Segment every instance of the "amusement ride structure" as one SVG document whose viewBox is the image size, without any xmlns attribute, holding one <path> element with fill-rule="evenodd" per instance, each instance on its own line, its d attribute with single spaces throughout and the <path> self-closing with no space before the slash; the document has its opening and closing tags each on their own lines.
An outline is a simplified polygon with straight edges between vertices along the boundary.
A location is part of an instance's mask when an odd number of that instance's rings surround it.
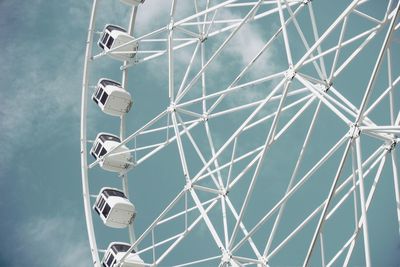
<svg viewBox="0 0 400 267">
<path fill-rule="evenodd" d="M 400 139 L 400 65 L 399 20 L 400 0 L 309 1 L 301 0 L 93 0 L 89 23 L 83 72 L 81 119 L 81 163 L 84 206 L 92 259 L 95 267 L 182 266 L 350 266 L 353 262 L 370 267 L 377 259 L 375 255 L 383 241 L 376 238 L 382 231 L 390 231 L 399 239 L 400 203 L 398 146 Z"/>
</svg>

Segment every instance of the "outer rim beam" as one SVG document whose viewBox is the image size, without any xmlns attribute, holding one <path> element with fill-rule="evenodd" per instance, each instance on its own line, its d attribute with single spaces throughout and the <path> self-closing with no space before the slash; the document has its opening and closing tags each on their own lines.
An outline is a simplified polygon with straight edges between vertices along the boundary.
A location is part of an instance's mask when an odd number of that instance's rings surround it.
<svg viewBox="0 0 400 267">
<path fill-rule="evenodd" d="M 87 155 L 87 130 L 86 125 L 87 103 L 88 88 L 89 78 L 89 66 L 93 43 L 94 23 L 96 15 L 97 7 L 97 0 L 93 0 L 87 38 L 84 64 L 83 71 L 82 99 L 81 106 L 81 127 L 80 131 L 81 153 L 81 166 L 83 197 L 86 223 L 93 262 L 95 267 L 100 267 L 100 262 L 94 230 L 91 210 L 89 185 L 88 178 Z"/>
</svg>

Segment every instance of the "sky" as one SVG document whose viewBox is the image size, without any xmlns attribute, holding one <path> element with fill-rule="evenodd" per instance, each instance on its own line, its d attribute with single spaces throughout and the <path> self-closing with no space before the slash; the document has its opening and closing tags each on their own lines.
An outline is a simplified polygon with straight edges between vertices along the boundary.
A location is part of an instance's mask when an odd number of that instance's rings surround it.
<svg viewBox="0 0 400 267">
<path fill-rule="evenodd" d="M 73 1 L 58 3 L 50 1 L 36 1 L 31 4 L 12 1 L 0 1 L 2 40 L 6 41 L 1 56 L 1 82 L 8 85 L 2 88 L 10 97 L 6 99 L 2 98 L 0 106 L 2 137 L 1 145 L 4 150 L 0 160 L 0 184 L 2 196 L 1 207 L 8 215 L 2 216 L 1 231 L 3 248 L 0 257 L 0 266 L 90 266 L 89 250 L 84 222 L 80 184 L 79 138 L 80 90 L 85 31 L 88 13 L 88 6 L 84 4 L 74 5 Z"/>
<path fill-rule="evenodd" d="M 4 152 L 0 154 L 0 209 L 2 213 L 0 224 L 0 267 L 29 266 L 33 267 L 72 266 L 79 267 L 92 266 L 83 208 L 81 181 L 79 135 L 82 74 L 87 28 L 91 6 L 90 1 L 59 1 L 37 0 L 30 2 L 0 0 L 0 31 L 2 43 L 2 51 L 0 55 L 0 78 L 2 94 L 0 101 L 0 146 Z M 167 148 L 165 153 L 144 164 L 133 175 L 135 205 L 139 208 L 139 214 L 143 219 L 137 223 L 140 231 L 153 220 L 182 184 L 171 177 L 181 175 L 177 148 Z M 133 118 L 128 130 L 133 131 L 160 112 L 168 104 L 166 79 L 165 57 L 158 60 L 152 65 L 140 67 L 130 72 L 130 84 L 134 84 L 134 99 Z M 222 60 L 210 67 L 218 74 L 210 83 L 210 87 L 229 82 L 231 73 L 254 56 L 254 52 L 263 45 L 262 27 L 249 28 L 242 32 L 241 38 L 235 39 L 223 59 L 235 58 L 229 66 Z M 378 233 L 372 235 L 378 247 L 373 255 L 375 266 L 400 266 L 400 243 L 393 209 L 388 209 L 388 218 L 383 220 L 377 212 L 371 220 L 377 225 L 382 224 Z M 146 12 L 138 15 L 138 34 L 143 34 L 159 24 L 169 6 L 168 0 L 146 0 Z M 128 13 L 126 6 L 116 2 L 112 4 L 101 1 L 98 31 L 104 23 L 127 23 Z M 255 72 L 248 79 L 257 78 L 260 72 L 266 73 L 284 69 L 285 61 L 280 57 L 283 43 L 275 46 L 264 55 Z M 106 126 L 110 129 L 116 129 L 115 122 L 101 114 L 92 106 L 88 110 L 90 116 L 89 135 L 93 136 Z M 320 130 L 333 140 L 315 137 L 315 149 L 325 151 L 337 136 L 326 127 L 335 127 L 335 122 L 329 123 L 321 122 Z M 93 79 L 106 71 L 111 78 L 118 79 L 118 63 L 104 60 L 94 67 Z M 383 199 L 376 209 L 388 206 L 393 207 L 393 197 L 388 195 L 392 185 L 385 179 L 379 196 Z M 272 174 L 275 178 L 284 172 L 286 154 L 271 161 Z M 215 128 L 215 143 L 222 142 L 226 136 L 224 128 L 228 129 L 234 118 L 230 118 Z M 362 72 L 364 62 L 358 62 L 359 72 L 344 74 L 347 80 L 338 83 L 338 87 L 344 84 L 350 87 L 358 84 L 351 78 Z M 115 236 L 120 238 L 123 232 L 113 233 L 104 228 L 105 234 L 98 239 L 103 246 Z M 109 178 L 98 168 L 93 174 L 99 179 L 96 183 L 96 191 Z M 226 106 L 235 106 L 242 100 L 243 94 L 227 100 Z M 264 95 L 255 89 L 252 94 L 244 95 L 250 99 L 257 99 Z M 367 10 L 379 13 L 383 7 L 375 2 Z M 284 184 L 277 179 L 267 185 L 283 189 Z M 184 49 L 178 57 L 184 59 L 176 65 L 184 64 L 189 56 Z M 333 19 L 328 13 L 325 20 L 320 19 L 322 29 Z M 359 251 L 356 255 L 355 265 L 363 260 L 363 256 Z M 328 3 L 330 9 L 339 11 L 342 6 Z M 205 230 L 201 228 L 195 235 L 200 241 Z M 276 30 L 278 26 L 277 22 L 268 25 L 268 30 Z M 294 55 L 303 51 L 293 42 Z M 316 3 L 316 11 L 323 12 L 326 8 Z M 287 143 L 295 142 L 294 132 Z M 120 182 L 113 177 L 111 184 L 116 185 Z M 288 251 L 295 258 L 297 250 Z M 103 230 L 98 219 L 94 223 Z M 370 48 L 373 52 L 377 44 L 372 44 Z M 160 203 L 155 209 L 151 202 Z M 354 31 L 363 26 L 355 24 Z M 376 119 L 386 115 L 377 113 Z M 299 125 L 300 129 L 305 130 L 305 125 Z M 388 169 L 385 174 L 391 178 Z M 395 62 L 398 74 L 399 65 Z M 186 12 L 182 6 L 182 15 Z M 374 62 L 367 58 L 365 62 Z M 397 31 L 395 38 L 400 38 Z M 349 93 L 349 98 L 356 97 Z M 194 166 L 197 159 L 193 158 Z M 228 17 L 233 14 L 223 14 Z"/>
</svg>

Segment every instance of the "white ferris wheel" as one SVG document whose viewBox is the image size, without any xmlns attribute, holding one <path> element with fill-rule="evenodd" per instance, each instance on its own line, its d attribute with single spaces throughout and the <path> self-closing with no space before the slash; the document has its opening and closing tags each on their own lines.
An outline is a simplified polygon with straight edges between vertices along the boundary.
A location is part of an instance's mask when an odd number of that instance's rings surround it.
<svg viewBox="0 0 400 267">
<path fill-rule="evenodd" d="M 395 225 L 394 235 L 399 236 L 400 206 L 398 145 L 400 130 L 400 87 L 399 0 L 312 1 L 304 0 L 93 0 L 89 24 L 84 65 L 81 116 L 81 160 L 84 207 L 92 259 L 95 267 L 172 266 L 350 266 L 356 257 L 369 267 L 376 259 L 376 250 L 380 245 L 375 236 L 389 225 Z M 381 183 L 387 186 L 380 191 Z"/>
</svg>

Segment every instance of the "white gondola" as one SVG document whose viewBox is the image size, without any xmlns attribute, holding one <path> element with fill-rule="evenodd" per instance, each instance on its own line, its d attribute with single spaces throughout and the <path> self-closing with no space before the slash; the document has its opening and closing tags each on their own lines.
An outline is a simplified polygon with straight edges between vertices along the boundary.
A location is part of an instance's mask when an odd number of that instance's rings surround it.
<svg viewBox="0 0 400 267">
<path fill-rule="evenodd" d="M 112 80 L 103 78 L 97 82 L 96 90 L 92 96 L 92 100 L 97 104 L 104 113 L 114 116 L 120 116 L 129 112 L 133 102 L 130 93 L 125 90 L 120 84 Z"/>
<path fill-rule="evenodd" d="M 105 267 L 117 267 L 116 263 L 120 261 L 121 259 L 126 253 L 130 247 L 131 246 L 127 243 L 117 242 L 112 242 L 108 247 L 101 262 L 102 266 Z M 144 267 L 144 261 L 138 256 L 140 255 L 136 255 L 134 249 L 125 259 L 124 263 L 120 265 L 117 266 L 122 267 Z"/>
<path fill-rule="evenodd" d="M 113 51 L 107 54 L 113 58 L 119 60 L 125 61 L 130 59 L 134 57 L 138 48 L 138 42 L 133 42 L 134 38 L 128 34 L 127 34 L 126 30 L 120 27 L 115 25 L 107 24 L 103 30 L 102 35 L 98 41 L 98 46 L 106 52 L 112 49 Z"/>
<path fill-rule="evenodd" d="M 126 4 L 137 6 L 137 5 L 142 4 L 146 1 L 144 0 L 119 0 L 122 2 Z"/>
<path fill-rule="evenodd" d="M 100 167 L 107 171 L 116 172 L 120 173 L 124 171 L 128 168 L 133 164 L 131 154 L 125 144 L 115 149 L 114 148 L 120 145 L 121 141 L 117 136 L 107 133 L 99 133 L 96 138 L 90 151 L 91 155 L 96 159 L 100 159 L 99 163 Z M 114 149 L 112 153 L 105 156 L 106 153 L 112 150 Z"/>
<path fill-rule="evenodd" d="M 134 219 L 136 215 L 136 211 L 134 206 L 127 198 L 123 192 L 117 189 L 108 187 L 105 187 L 100 190 L 93 208 L 99 215 L 105 225 L 109 227 L 116 228 L 124 228 L 128 226 Z"/>
</svg>

